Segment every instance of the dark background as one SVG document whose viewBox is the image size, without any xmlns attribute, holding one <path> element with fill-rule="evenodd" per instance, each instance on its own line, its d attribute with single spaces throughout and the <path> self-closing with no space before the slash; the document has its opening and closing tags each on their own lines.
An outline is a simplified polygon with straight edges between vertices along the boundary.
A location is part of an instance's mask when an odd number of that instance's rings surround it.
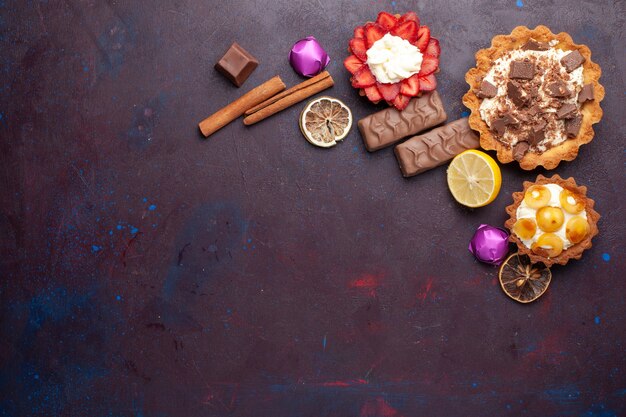
<svg viewBox="0 0 626 417">
<path fill-rule="evenodd" d="M 626 16 L 624 1 L 313 1 L 202 1 L 0 0 L 0 235 L 0 416 L 518 416 L 616 416 L 626 414 L 624 214 L 624 20 Z M 515 26 L 545 24 L 588 46 L 603 70 L 604 115 L 592 143 L 581 148 L 579 158 L 552 171 L 586 185 L 602 216 L 599 235 L 581 260 L 553 268 L 554 278 L 547 294 L 531 305 L 521 305 L 504 296 L 497 282 L 497 268 L 476 262 L 466 247 L 478 224 L 502 225 L 512 193 L 544 171 L 524 172 L 513 164 L 503 167 L 502 192 L 492 205 L 476 210 L 463 209 L 450 198 L 443 167 L 403 180 L 391 149 L 367 154 L 355 126 L 344 142 L 329 150 L 315 148 L 303 139 L 296 122 L 303 103 L 248 129 L 238 120 L 204 141 L 196 125 L 204 117 L 277 73 L 290 86 L 301 81 L 286 62 L 290 46 L 298 39 L 314 34 L 331 55 L 330 71 L 337 85 L 326 93 L 346 101 L 357 120 L 377 109 L 352 90 L 342 63 L 353 27 L 375 18 L 379 11 L 416 11 L 441 42 L 442 52 L 438 86 L 451 121 L 465 114 L 461 98 L 468 88 L 463 80 L 477 50 L 488 46 L 493 35 L 509 33 Z M 243 87 L 238 90 L 212 68 L 232 41 L 237 41 L 262 62 Z"/>
</svg>

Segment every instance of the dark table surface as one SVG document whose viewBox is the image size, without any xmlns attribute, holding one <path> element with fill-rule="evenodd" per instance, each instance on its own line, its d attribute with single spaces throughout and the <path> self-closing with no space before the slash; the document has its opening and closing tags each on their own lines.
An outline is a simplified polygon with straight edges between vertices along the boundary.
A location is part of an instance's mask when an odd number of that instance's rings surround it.
<svg viewBox="0 0 626 417">
<path fill-rule="evenodd" d="M 0 0 L 1 89 L 0 94 L 0 301 L 0 416 L 71 416 L 616 416 L 626 414 L 624 213 L 625 2 L 483 1 L 191 1 Z M 370 154 L 365 150 L 356 127 L 338 147 L 326 151 L 309 145 L 296 125 L 302 103 L 248 129 L 238 120 L 204 141 L 196 125 L 204 117 L 277 73 L 291 86 L 300 81 L 286 60 L 291 44 L 302 37 L 314 34 L 329 52 L 336 85 L 326 93 L 346 101 L 357 120 L 377 109 L 352 90 L 342 63 L 353 27 L 375 18 L 380 10 L 402 12 L 413 9 L 442 43 L 439 88 L 451 121 L 464 115 L 461 97 L 467 88 L 463 78 L 477 50 L 488 46 L 493 35 L 510 32 L 515 26 L 545 24 L 589 46 L 603 70 L 604 115 L 592 143 L 581 148 L 579 157 L 553 171 L 587 186 L 601 216 L 600 234 L 581 260 L 553 268 L 554 278 L 547 295 L 529 306 L 507 299 L 497 283 L 497 268 L 476 262 L 466 247 L 478 224 L 502 225 L 512 193 L 544 171 L 524 172 L 512 164 L 503 167 L 502 193 L 491 205 L 474 211 L 458 206 L 447 191 L 444 166 L 407 180 L 402 178 L 391 148 Z M 214 63 L 235 39 L 262 62 L 240 90 L 212 69 Z"/>
</svg>

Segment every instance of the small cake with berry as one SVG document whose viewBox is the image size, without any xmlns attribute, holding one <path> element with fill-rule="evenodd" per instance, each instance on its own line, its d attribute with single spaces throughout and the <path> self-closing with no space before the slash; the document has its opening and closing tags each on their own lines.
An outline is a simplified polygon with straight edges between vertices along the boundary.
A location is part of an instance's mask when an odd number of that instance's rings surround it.
<svg viewBox="0 0 626 417">
<path fill-rule="evenodd" d="M 599 102 L 604 98 L 604 88 L 599 83 L 601 68 L 591 60 L 591 52 L 587 46 L 573 43 L 572 38 L 566 33 L 553 34 L 546 26 L 539 26 L 532 30 L 521 26 L 514 29 L 511 35 L 499 35 L 493 39 L 491 48 L 481 50 L 476 53 L 477 66 L 468 71 L 465 78 L 470 87 L 462 102 L 472 111 L 468 122 L 473 129 L 480 132 L 481 147 L 488 150 L 496 150 L 499 161 L 503 163 L 518 161 L 523 169 L 529 170 L 541 165 L 548 169 L 553 169 L 563 160 L 570 161 L 576 157 L 580 146 L 589 142 L 594 138 L 593 124 L 598 123 L 603 115 Z"/>
<path fill-rule="evenodd" d="M 509 239 L 517 245 L 520 252 L 528 255 L 533 263 L 541 262 L 548 266 L 555 264 L 565 265 L 569 259 L 579 259 L 584 251 L 592 246 L 591 239 L 598 234 L 597 222 L 601 216 L 594 210 L 594 201 L 586 196 L 586 187 L 577 185 L 573 178 L 565 180 L 557 175 L 549 178 L 539 175 L 534 183 L 524 181 L 524 191 L 513 193 L 514 203 L 505 209 L 511 218 L 504 225 L 512 232 Z"/>
<path fill-rule="evenodd" d="M 440 46 L 438 40 L 430 36 L 430 28 L 421 24 L 416 12 L 409 12 L 403 15 L 393 15 L 386 12 L 380 12 L 375 22 L 369 22 L 354 29 L 354 36 L 349 43 L 349 49 L 352 54 L 344 62 L 344 66 L 352 74 L 351 81 L 353 87 L 359 89 L 360 93 L 375 104 L 383 100 L 400 111 L 406 108 L 411 98 L 420 95 L 422 91 L 433 91 L 436 87 L 435 75 L 439 67 Z"/>
</svg>

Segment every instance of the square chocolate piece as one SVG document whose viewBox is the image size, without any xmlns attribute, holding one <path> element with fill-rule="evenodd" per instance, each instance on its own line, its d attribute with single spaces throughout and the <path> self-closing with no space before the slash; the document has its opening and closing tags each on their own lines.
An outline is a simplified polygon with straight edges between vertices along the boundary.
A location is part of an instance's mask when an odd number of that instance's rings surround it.
<svg viewBox="0 0 626 417">
<path fill-rule="evenodd" d="M 489 82 L 485 80 L 483 80 L 481 84 L 480 89 L 475 95 L 479 98 L 492 98 L 496 96 L 498 91 L 497 87 Z"/>
<path fill-rule="evenodd" d="M 228 50 L 215 66 L 215 69 L 221 73 L 239 88 L 242 85 L 258 65 L 258 61 L 255 58 L 239 45 L 235 41 Z"/>
<path fill-rule="evenodd" d="M 549 95 L 553 97 L 560 97 L 558 98 L 568 97 L 571 95 L 571 91 L 568 89 L 567 84 L 561 80 L 557 80 L 548 84 L 546 87 Z"/>
<path fill-rule="evenodd" d="M 579 91 L 578 99 L 577 99 L 579 103 L 585 103 L 583 102 L 594 100 L 594 88 L 593 84 L 589 83 L 584 85 L 580 92 Z"/>
<path fill-rule="evenodd" d="M 582 55 L 578 50 L 574 50 L 568 54 L 563 57 L 560 62 L 565 68 L 568 73 L 573 71 L 585 62 L 585 59 Z"/>
<path fill-rule="evenodd" d="M 579 115 L 571 119 L 566 120 L 565 123 L 565 128 L 568 138 L 573 138 L 577 136 L 581 128 L 582 122 L 582 117 L 583 116 Z"/>
<path fill-rule="evenodd" d="M 509 76 L 513 79 L 521 79 L 530 80 L 534 78 L 535 72 L 535 67 L 533 63 L 528 58 L 523 60 L 518 60 L 510 62 L 510 71 Z"/>
<path fill-rule="evenodd" d="M 546 51 L 550 48 L 549 44 L 545 42 L 536 41 L 536 40 L 531 38 L 522 46 L 522 50 L 542 51 Z"/>
<path fill-rule="evenodd" d="M 557 119 L 569 119 L 573 118 L 578 114 L 576 105 L 571 103 L 568 103 L 563 105 L 556 111 Z"/>
</svg>

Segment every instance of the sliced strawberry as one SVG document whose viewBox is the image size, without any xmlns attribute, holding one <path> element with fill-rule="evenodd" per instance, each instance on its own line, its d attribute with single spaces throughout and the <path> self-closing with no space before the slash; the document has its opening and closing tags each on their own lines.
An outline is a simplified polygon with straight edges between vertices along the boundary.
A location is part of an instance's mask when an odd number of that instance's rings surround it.
<svg viewBox="0 0 626 417">
<path fill-rule="evenodd" d="M 440 50 L 439 41 L 435 38 L 430 38 L 430 39 L 426 48 L 424 52 L 422 52 L 426 55 L 432 56 L 433 57 L 438 58 L 440 54 Z"/>
<path fill-rule="evenodd" d="M 397 109 L 401 111 L 405 109 L 409 103 L 410 99 L 411 98 L 402 94 L 398 94 L 394 100 L 393 102 L 393 106 Z"/>
<path fill-rule="evenodd" d="M 378 89 L 386 101 L 392 103 L 400 91 L 400 83 L 392 84 L 387 84 L 375 83 Z"/>
<path fill-rule="evenodd" d="M 365 62 L 367 58 L 366 52 L 368 48 L 367 48 L 365 39 L 358 38 L 354 38 L 350 40 L 349 45 L 351 50 L 356 57 Z"/>
<path fill-rule="evenodd" d="M 437 70 L 439 63 L 439 59 L 428 55 L 424 55 L 419 74 L 421 76 L 425 76 L 431 74 Z"/>
<path fill-rule="evenodd" d="M 430 29 L 426 26 L 421 26 L 419 29 L 418 33 L 417 42 L 415 45 L 419 48 L 421 52 L 424 52 L 430 40 Z"/>
<path fill-rule="evenodd" d="M 420 77 L 420 87 L 422 91 L 431 91 L 435 89 L 437 84 L 436 79 L 434 74 L 429 74 L 429 75 L 422 77 Z"/>
<path fill-rule="evenodd" d="M 407 12 L 407 13 L 403 15 L 398 19 L 398 23 L 403 23 L 407 21 L 412 21 L 416 22 L 419 27 L 420 22 L 419 18 L 415 12 Z"/>
<path fill-rule="evenodd" d="M 418 34 L 419 28 L 416 22 L 412 21 L 407 21 L 399 24 L 391 30 L 391 34 L 398 36 L 410 42 L 410 43 L 414 43 L 418 38 Z"/>
<path fill-rule="evenodd" d="M 344 60 L 344 65 L 347 70 L 352 74 L 355 74 L 364 64 L 361 60 L 354 55 L 351 55 Z"/>
<path fill-rule="evenodd" d="M 364 26 L 365 34 L 366 44 L 368 48 L 372 46 L 376 41 L 380 39 L 385 35 L 386 31 L 379 25 L 375 23 L 369 23 Z"/>
<path fill-rule="evenodd" d="M 395 16 L 389 13 L 382 11 L 378 14 L 378 16 L 376 22 L 378 24 L 386 31 L 388 31 L 394 27 L 397 24 L 398 20 Z"/>
<path fill-rule="evenodd" d="M 371 86 L 376 84 L 376 80 L 374 76 L 367 65 L 364 65 L 360 70 L 353 74 L 352 81 L 352 86 L 356 88 L 362 88 Z"/>
<path fill-rule="evenodd" d="M 369 100 L 375 103 L 383 99 L 383 98 L 376 85 L 375 85 L 368 87 L 364 88 L 364 91 L 366 95 Z"/>
<path fill-rule="evenodd" d="M 354 30 L 354 38 L 364 39 L 365 38 L 365 34 L 364 27 L 362 26 L 357 26 Z"/>
<path fill-rule="evenodd" d="M 415 74 L 409 78 L 402 81 L 400 93 L 406 96 L 413 97 L 418 95 L 420 91 L 419 74 Z"/>
</svg>

